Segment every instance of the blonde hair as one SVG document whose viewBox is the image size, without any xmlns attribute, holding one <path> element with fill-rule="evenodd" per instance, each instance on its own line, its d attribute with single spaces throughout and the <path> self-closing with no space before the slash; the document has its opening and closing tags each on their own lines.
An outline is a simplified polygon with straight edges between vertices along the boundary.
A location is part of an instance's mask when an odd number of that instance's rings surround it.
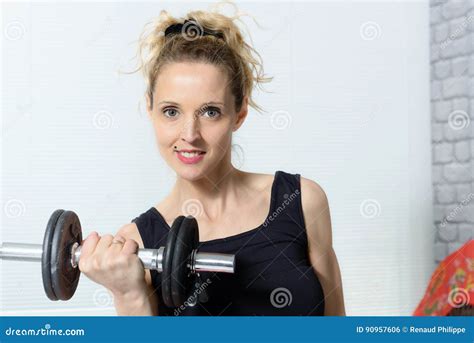
<svg viewBox="0 0 474 343">
<path fill-rule="evenodd" d="M 164 65 L 175 62 L 199 62 L 208 63 L 219 67 L 227 73 L 230 89 L 235 99 L 235 108 L 237 112 L 241 109 L 244 97 L 248 96 L 248 104 L 259 112 L 263 111 L 252 98 L 252 89 L 257 86 L 262 89 L 261 83 L 270 82 L 274 77 L 264 77 L 262 58 L 252 46 L 246 43 L 240 30 L 234 21 L 247 14 L 240 12 L 231 17 L 222 14 L 217 11 L 220 4 L 228 3 L 236 7 L 231 1 L 224 1 L 219 3 L 210 11 L 197 10 L 188 12 L 185 18 L 175 18 L 163 9 L 156 19 L 146 24 L 144 29 L 138 41 L 138 67 L 132 73 L 141 70 L 145 78 L 147 88 L 146 92 L 149 96 L 153 108 L 153 91 L 158 74 Z M 198 24 L 192 29 L 202 32 L 190 32 L 165 36 L 164 33 L 167 27 L 173 24 L 183 23 L 185 19 L 194 21 Z M 211 30 L 222 34 L 224 39 L 203 34 L 204 30 Z"/>
</svg>

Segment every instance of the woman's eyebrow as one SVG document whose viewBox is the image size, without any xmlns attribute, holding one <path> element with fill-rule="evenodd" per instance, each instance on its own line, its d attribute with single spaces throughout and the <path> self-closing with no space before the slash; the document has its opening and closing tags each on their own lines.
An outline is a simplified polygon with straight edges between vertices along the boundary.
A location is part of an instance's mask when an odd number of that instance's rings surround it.
<svg viewBox="0 0 474 343">
<path fill-rule="evenodd" d="M 220 102 L 210 101 L 212 102 L 206 102 L 201 105 L 201 107 L 205 105 L 224 105 L 224 103 Z M 179 106 L 179 104 L 175 102 L 169 101 L 162 101 L 157 104 L 159 105 L 165 103 L 174 105 Z"/>
</svg>

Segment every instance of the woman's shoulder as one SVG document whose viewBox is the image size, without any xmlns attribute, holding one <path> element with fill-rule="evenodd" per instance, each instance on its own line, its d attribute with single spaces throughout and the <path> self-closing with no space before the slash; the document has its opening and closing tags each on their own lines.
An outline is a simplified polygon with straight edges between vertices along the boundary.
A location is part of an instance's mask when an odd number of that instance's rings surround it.
<svg viewBox="0 0 474 343">
<path fill-rule="evenodd" d="M 326 194 L 322 186 L 317 182 L 311 179 L 301 176 L 300 177 L 300 183 L 301 191 L 309 195 L 309 197 L 322 199 L 327 198 Z"/>
<path fill-rule="evenodd" d="M 328 201 L 326 193 L 322 186 L 317 182 L 311 179 L 302 176 L 300 177 L 301 199 L 304 212 L 309 213 L 322 208 L 327 207 Z"/>
</svg>

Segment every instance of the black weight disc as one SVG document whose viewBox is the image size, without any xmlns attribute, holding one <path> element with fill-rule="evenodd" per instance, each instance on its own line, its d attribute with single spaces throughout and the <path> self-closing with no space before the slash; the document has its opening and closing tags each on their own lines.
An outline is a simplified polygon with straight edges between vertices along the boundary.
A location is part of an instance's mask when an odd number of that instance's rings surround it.
<svg viewBox="0 0 474 343">
<path fill-rule="evenodd" d="M 51 273 L 50 264 L 51 258 L 52 240 L 53 236 L 56 226 L 57 221 L 64 210 L 58 209 L 52 213 L 46 227 L 43 243 L 42 250 L 42 276 L 44 289 L 47 296 L 50 300 L 58 300 L 53 290 L 51 279 Z"/>
<path fill-rule="evenodd" d="M 58 299 L 63 300 L 69 300 L 75 292 L 79 281 L 80 273 L 79 267 L 73 268 L 71 262 L 71 247 L 76 242 L 82 244 L 82 234 L 81 225 L 78 216 L 72 211 L 64 211 L 57 221 L 52 240 L 51 259 L 51 279 L 54 292 Z"/>
<path fill-rule="evenodd" d="M 183 221 L 177 235 L 172 262 L 171 291 L 173 302 L 175 307 L 181 306 L 188 298 L 191 294 L 195 281 L 195 274 L 191 274 L 188 265 L 192 251 L 197 248 L 199 241 L 199 234 L 197 220 L 191 216 L 187 216 Z"/>
<path fill-rule="evenodd" d="M 178 216 L 174 221 L 169 232 L 163 254 L 163 260 L 162 262 L 163 270 L 161 274 L 162 297 L 165 305 L 168 307 L 174 307 L 173 300 L 172 302 L 171 287 L 172 265 L 172 260 L 174 252 L 175 244 L 178 232 L 185 217 L 183 216 Z"/>
</svg>

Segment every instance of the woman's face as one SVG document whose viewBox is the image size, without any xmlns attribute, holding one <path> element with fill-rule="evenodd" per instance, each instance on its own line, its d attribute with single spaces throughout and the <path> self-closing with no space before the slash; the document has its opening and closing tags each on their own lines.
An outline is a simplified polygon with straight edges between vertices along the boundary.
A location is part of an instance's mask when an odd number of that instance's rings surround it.
<svg viewBox="0 0 474 343">
<path fill-rule="evenodd" d="M 180 177 L 190 180 L 197 180 L 219 170 L 214 168 L 227 168 L 230 163 L 230 149 L 232 132 L 238 129 L 245 119 L 247 112 L 247 98 L 244 103 L 240 112 L 236 114 L 234 106 L 234 98 L 229 89 L 227 75 L 219 68 L 209 64 L 184 62 L 165 65 L 161 70 L 156 80 L 153 95 L 153 109 L 150 108 L 150 102 L 147 97 L 147 109 L 153 124 L 160 153 L 167 163 Z M 186 149 L 195 152 L 185 153 Z"/>
</svg>

